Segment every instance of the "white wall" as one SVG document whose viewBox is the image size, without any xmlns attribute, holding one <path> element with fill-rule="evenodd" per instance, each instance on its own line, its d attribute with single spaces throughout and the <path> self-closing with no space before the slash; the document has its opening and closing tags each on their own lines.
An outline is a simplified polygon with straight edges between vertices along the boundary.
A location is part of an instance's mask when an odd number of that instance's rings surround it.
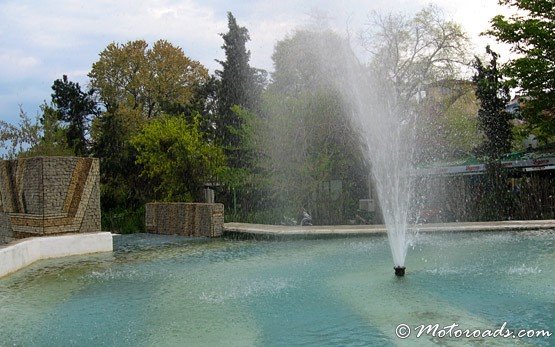
<svg viewBox="0 0 555 347">
<path fill-rule="evenodd" d="M 45 259 L 101 252 L 111 252 L 113 248 L 112 234 L 108 232 L 100 232 L 97 233 L 71 234 L 56 236 L 37 237 L 16 241 L 6 245 L 0 246 L 0 277 L 7 275 L 20 269 L 38 260 Z"/>
</svg>

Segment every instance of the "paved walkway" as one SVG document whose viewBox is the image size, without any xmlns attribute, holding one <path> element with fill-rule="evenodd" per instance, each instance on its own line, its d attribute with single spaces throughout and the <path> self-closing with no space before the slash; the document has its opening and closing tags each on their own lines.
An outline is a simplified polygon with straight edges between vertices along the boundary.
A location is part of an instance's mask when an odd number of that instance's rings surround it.
<svg viewBox="0 0 555 347">
<path fill-rule="evenodd" d="M 311 237 L 317 238 L 322 237 L 357 236 L 380 234 L 386 234 L 386 229 L 384 225 L 348 225 L 326 226 L 291 226 L 271 225 L 240 223 L 224 223 L 224 235 L 228 236 L 244 238 L 293 238 L 298 237 L 302 238 Z M 412 226 L 411 229 L 415 229 L 421 232 L 451 232 L 492 231 L 511 231 L 555 229 L 555 220 L 534 220 L 530 221 L 509 221 L 487 222 L 449 223 L 434 223 Z"/>
</svg>

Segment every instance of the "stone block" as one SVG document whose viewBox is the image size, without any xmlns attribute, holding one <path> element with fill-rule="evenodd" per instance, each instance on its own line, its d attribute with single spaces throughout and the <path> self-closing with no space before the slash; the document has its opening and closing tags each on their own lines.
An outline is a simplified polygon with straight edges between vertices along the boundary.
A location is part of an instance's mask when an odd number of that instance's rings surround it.
<svg viewBox="0 0 555 347">
<path fill-rule="evenodd" d="M 146 231 L 151 233 L 190 236 L 213 237 L 217 237 L 222 236 L 224 216 L 224 208 L 223 204 L 217 203 L 183 203 L 179 202 L 173 203 L 168 203 L 156 202 L 146 204 L 145 213 L 145 217 Z"/>
<path fill-rule="evenodd" d="M 0 220 L 0 243 L 2 239 L 52 234 L 88 232 L 98 232 L 101 228 L 99 170 L 99 160 L 94 158 L 62 157 L 33 157 L 13 160 L 0 160 L 0 214 L 5 214 Z"/>
</svg>

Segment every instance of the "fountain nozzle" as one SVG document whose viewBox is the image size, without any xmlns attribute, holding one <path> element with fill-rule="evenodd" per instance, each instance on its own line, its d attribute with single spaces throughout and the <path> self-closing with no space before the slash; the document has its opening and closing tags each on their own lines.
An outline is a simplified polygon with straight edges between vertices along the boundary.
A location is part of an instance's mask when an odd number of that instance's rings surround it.
<svg viewBox="0 0 555 347">
<path fill-rule="evenodd" d="M 401 277 L 405 275 L 405 271 L 406 267 L 402 266 L 396 266 L 395 268 L 394 266 L 395 274 L 396 276 Z"/>
</svg>

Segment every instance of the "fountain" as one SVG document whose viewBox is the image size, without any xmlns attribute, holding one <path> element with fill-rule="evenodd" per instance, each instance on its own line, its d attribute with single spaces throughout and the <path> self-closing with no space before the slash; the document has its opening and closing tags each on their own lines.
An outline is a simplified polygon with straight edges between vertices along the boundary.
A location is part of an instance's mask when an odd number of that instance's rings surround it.
<svg viewBox="0 0 555 347">
<path fill-rule="evenodd" d="M 457 322 L 461 328 L 497 329 L 505 320 L 509 328 L 525 327 L 555 331 L 553 316 L 553 289 L 555 232 L 471 233 L 423 234 L 417 239 L 411 263 L 410 281 L 392 281 L 388 241 L 385 236 L 306 240 L 301 239 L 277 242 L 237 241 L 221 239 L 192 239 L 181 236 L 135 234 L 115 236 L 114 253 L 54 259 L 34 264 L 18 273 L 0 279 L 0 345 L 79 345 L 236 345 L 241 346 L 342 345 L 383 346 L 403 344 L 395 335 L 395 327 L 402 322 L 413 327 L 423 324 L 439 323 L 443 327 Z M 549 346 L 553 338 L 515 339 L 458 339 L 409 336 L 406 345 L 527 344 Z"/>
<path fill-rule="evenodd" d="M 408 247 L 411 241 L 408 228 L 408 218 L 411 207 L 411 189 L 413 182 L 412 169 L 411 165 L 415 149 L 413 129 L 411 125 L 411 113 L 399 102 L 395 98 L 392 90 L 377 81 L 372 82 L 365 79 L 365 74 L 357 72 L 356 60 L 352 59 L 350 64 L 354 65 L 346 80 L 351 88 L 342 88 L 344 99 L 350 104 L 352 120 L 361 133 L 362 138 L 366 146 L 366 157 L 371 168 L 372 177 L 378 196 L 387 232 L 395 269 L 395 276 L 405 276 L 405 260 Z"/>
<path fill-rule="evenodd" d="M 286 111 L 294 114 L 311 108 L 310 100 L 326 104 L 328 114 L 322 117 L 307 117 L 309 122 L 333 123 L 337 126 L 334 134 L 325 134 L 330 137 L 340 135 L 352 137 L 350 141 L 361 148 L 361 152 L 351 158 L 358 161 L 364 161 L 372 181 L 387 229 L 394 266 L 404 268 L 408 245 L 413 241 L 408 229 L 408 218 L 411 211 L 411 190 L 413 186 L 412 165 L 415 152 L 414 127 L 415 114 L 409 106 L 411 102 L 400 97 L 383 67 L 371 70 L 359 62 L 348 41 L 331 31 L 317 29 L 301 31 L 276 48 L 275 59 L 276 71 L 273 86 L 280 90 L 280 96 L 285 104 L 289 97 L 300 99 L 298 104 L 293 103 Z M 281 158 L 288 144 L 276 145 L 274 136 L 268 143 L 268 152 L 277 154 L 270 154 L 273 162 L 281 168 L 296 161 L 289 157 Z M 306 136 L 302 131 L 292 135 L 284 132 L 283 137 L 291 141 Z M 309 153 L 310 147 L 304 143 L 312 141 L 304 139 L 299 146 L 298 153 Z M 335 108 L 328 107 L 329 100 L 333 100 Z M 280 118 L 281 108 L 274 117 Z M 297 121 L 296 117 L 291 117 L 291 122 Z M 300 122 L 298 128 L 306 127 Z M 403 271 L 397 270 L 397 275 L 401 275 Z M 310 101 L 306 104 L 302 102 L 306 99 Z M 329 113 L 335 113 L 330 118 Z M 312 148 L 312 152 L 319 150 Z"/>
<path fill-rule="evenodd" d="M 405 276 L 405 261 L 407 250 L 413 238 L 408 228 L 408 220 L 411 210 L 411 188 L 413 184 L 413 158 L 416 153 L 414 122 L 415 114 L 409 106 L 410 102 L 402 99 L 386 76 L 386 72 L 373 69 L 372 73 L 358 61 L 348 42 L 344 41 L 338 45 L 337 41 L 327 41 L 325 35 L 314 35 L 322 39 L 315 46 L 321 50 L 318 55 L 323 60 L 316 65 L 327 68 L 331 55 L 335 61 L 334 68 L 340 71 L 330 77 L 331 83 L 340 94 L 349 114 L 353 129 L 357 129 L 364 148 L 365 158 L 371 170 L 371 177 L 376 190 L 387 232 L 396 276 Z"/>
<path fill-rule="evenodd" d="M 0 279 L 0 345 L 240 345 L 396 345 L 406 341 L 406 345 L 510 343 L 531 342 L 546 346 L 552 342 L 547 338 L 498 340 L 421 336 L 399 336 L 397 328 L 439 324 L 446 327 L 454 323 L 465 329 L 494 329 L 503 324 L 513 328 L 526 327 L 555 332 L 553 316 L 553 293 L 555 232 L 545 230 L 477 234 L 471 233 L 425 234 L 415 239 L 407 227 L 411 208 L 412 160 L 415 150 L 411 113 L 397 98 L 389 85 L 370 80 L 347 46 L 332 50 L 339 62 L 339 77 L 332 81 L 346 105 L 351 122 L 363 144 L 388 231 L 387 239 L 379 235 L 357 239 L 337 238 L 284 240 L 279 242 L 225 239 L 203 239 L 180 236 L 139 234 L 114 236 L 114 253 L 109 253 L 50 260 L 33 264 L 19 272 Z M 388 254 L 392 254 L 395 276 L 404 277 L 406 251 L 411 243 L 416 243 L 410 281 L 394 281 L 390 275 L 391 266 Z M 332 54 L 327 46 L 320 57 Z"/>
</svg>

